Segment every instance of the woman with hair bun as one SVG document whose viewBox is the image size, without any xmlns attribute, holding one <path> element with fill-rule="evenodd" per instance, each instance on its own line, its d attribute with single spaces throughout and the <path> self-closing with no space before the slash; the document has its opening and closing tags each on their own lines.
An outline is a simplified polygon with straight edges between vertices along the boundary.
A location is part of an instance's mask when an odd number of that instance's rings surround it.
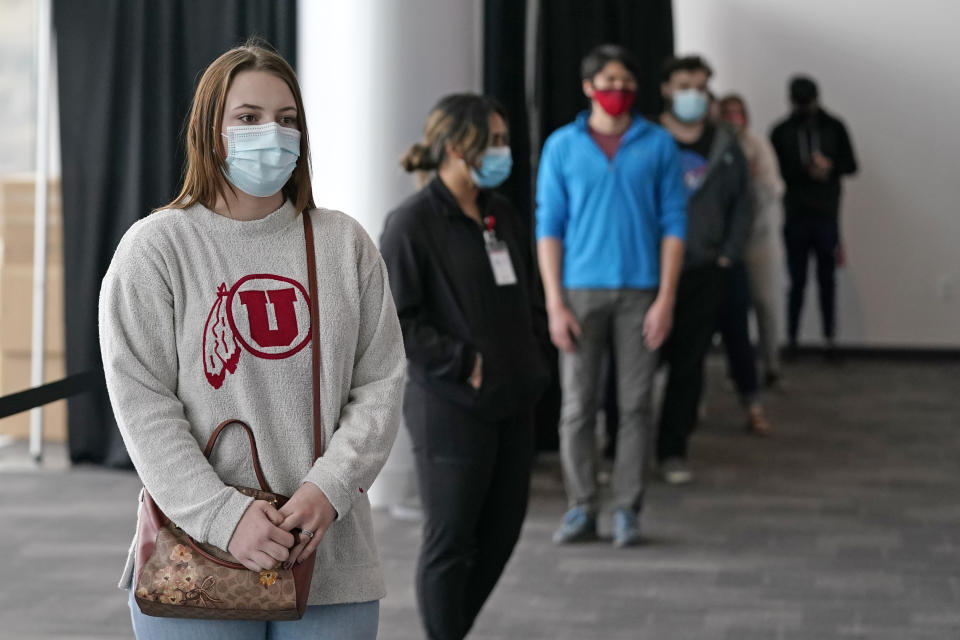
<svg viewBox="0 0 960 640">
<path fill-rule="evenodd" d="M 516 543 L 525 516 L 534 444 L 533 408 L 548 381 L 545 353 L 547 337 L 544 309 L 537 303 L 531 245 L 527 228 L 509 201 L 492 190 L 507 179 L 512 164 L 505 111 L 494 100 L 474 94 L 459 94 L 443 97 L 427 117 L 423 140 L 412 145 L 400 162 L 407 172 L 418 172 L 421 189 L 389 214 L 381 240 L 408 358 L 408 377 L 403 414 L 412 439 L 425 520 L 416 580 L 417 598 L 427 637 L 439 640 L 465 637 L 500 575 Z"/>
</svg>

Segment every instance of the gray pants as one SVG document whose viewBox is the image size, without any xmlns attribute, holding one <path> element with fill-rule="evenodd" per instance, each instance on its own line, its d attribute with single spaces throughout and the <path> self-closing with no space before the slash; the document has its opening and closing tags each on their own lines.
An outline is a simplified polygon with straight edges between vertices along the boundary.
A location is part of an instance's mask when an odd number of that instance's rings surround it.
<svg viewBox="0 0 960 640">
<path fill-rule="evenodd" d="M 646 347 L 643 336 L 643 324 L 646 313 L 655 297 L 655 291 L 633 290 L 570 289 L 564 292 L 566 303 L 580 325 L 582 333 L 574 353 L 561 352 L 562 405 L 560 423 L 561 457 L 569 507 L 580 506 L 592 512 L 597 511 L 595 423 L 598 406 L 598 387 L 603 375 L 602 367 L 608 344 L 613 344 L 619 415 L 616 454 L 613 472 L 614 507 L 640 511 L 643 499 L 645 464 L 652 425 L 652 385 L 657 362 L 655 353 Z"/>
</svg>

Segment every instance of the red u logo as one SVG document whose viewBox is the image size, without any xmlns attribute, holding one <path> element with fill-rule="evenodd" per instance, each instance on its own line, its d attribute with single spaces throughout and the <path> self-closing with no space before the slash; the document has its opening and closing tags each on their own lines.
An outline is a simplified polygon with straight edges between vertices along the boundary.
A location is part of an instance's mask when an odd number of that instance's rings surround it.
<svg viewBox="0 0 960 640">
<path fill-rule="evenodd" d="M 299 330 L 294 304 L 297 298 L 294 288 L 264 291 L 260 290 L 248 290 L 239 292 L 240 301 L 247 310 L 251 338 L 262 348 L 290 346 L 297 337 Z M 273 312 L 273 318 L 269 317 L 271 308 Z"/>
</svg>

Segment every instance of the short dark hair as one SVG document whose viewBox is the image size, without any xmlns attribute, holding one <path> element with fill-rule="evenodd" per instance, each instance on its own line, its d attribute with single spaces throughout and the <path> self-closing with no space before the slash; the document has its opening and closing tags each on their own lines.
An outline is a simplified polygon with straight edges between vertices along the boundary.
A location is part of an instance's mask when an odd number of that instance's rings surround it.
<svg viewBox="0 0 960 640">
<path fill-rule="evenodd" d="M 818 88 L 816 82 L 808 76 L 802 75 L 797 75 L 790 80 L 789 87 L 789 96 L 792 103 L 799 106 L 806 106 L 815 101 L 818 97 Z"/>
<path fill-rule="evenodd" d="M 592 49 L 583 59 L 581 63 L 581 79 L 590 81 L 597 74 L 610 62 L 620 62 L 638 81 L 640 77 L 639 64 L 634 56 L 629 50 L 622 46 L 614 44 L 602 44 Z"/>
<path fill-rule="evenodd" d="M 686 71 L 690 72 L 699 71 L 704 71 L 708 78 L 712 77 L 713 71 L 707 62 L 699 55 L 691 55 L 682 57 L 672 56 L 665 60 L 661 68 L 661 82 L 669 82 L 673 74 L 679 71 Z"/>
</svg>

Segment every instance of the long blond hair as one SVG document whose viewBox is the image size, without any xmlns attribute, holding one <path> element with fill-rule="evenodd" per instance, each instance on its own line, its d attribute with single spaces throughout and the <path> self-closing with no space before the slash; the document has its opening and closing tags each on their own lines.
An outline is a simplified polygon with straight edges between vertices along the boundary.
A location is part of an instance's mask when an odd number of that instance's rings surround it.
<svg viewBox="0 0 960 640">
<path fill-rule="evenodd" d="M 225 188 L 235 189 L 225 178 L 226 161 L 220 139 L 226 95 L 235 76 L 242 71 L 266 71 L 284 80 L 293 94 L 298 114 L 300 137 L 300 156 L 292 175 L 282 189 L 284 196 L 292 201 L 297 212 L 315 208 L 312 193 L 309 156 L 309 138 L 300 88 L 294 71 L 284 58 L 257 41 L 252 41 L 223 53 L 206 68 L 198 84 L 186 126 L 186 162 L 182 186 L 176 198 L 164 208 L 183 209 L 199 203 L 211 209 L 220 197 L 225 199 Z"/>
</svg>

